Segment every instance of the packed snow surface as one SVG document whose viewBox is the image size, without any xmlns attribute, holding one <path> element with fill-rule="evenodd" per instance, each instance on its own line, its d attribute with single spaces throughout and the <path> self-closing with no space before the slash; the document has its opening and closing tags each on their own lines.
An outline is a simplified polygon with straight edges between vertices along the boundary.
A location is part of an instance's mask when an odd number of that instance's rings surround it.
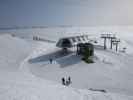
<svg viewBox="0 0 133 100">
<path fill-rule="evenodd" d="M 133 74 L 132 70 L 133 60 L 133 43 L 132 39 L 133 35 L 125 37 L 120 34 L 117 35 L 122 39 L 122 43 L 120 49 L 126 45 L 127 49 L 126 53 L 118 52 L 113 51 L 115 50 L 107 50 L 105 51 L 101 49 L 96 49 L 94 59 L 95 63 L 91 64 L 87 64 L 80 60 L 80 57 L 75 55 L 74 53 L 70 53 L 68 56 L 64 56 L 55 58 L 53 64 L 48 63 L 49 57 L 55 55 L 59 49 L 55 47 L 55 43 L 41 42 L 33 41 L 27 37 L 23 33 L 20 39 L 18 35 L 18 37 L 10 35 L 0 35 L 0 100 L 133 100 L 133 86 L 132 88 L 133 80 L 132 76 Z M 72 80 L 72 84 L 68 87 L 62 86 L 61 81 L 61 77 L 67 77 L 71 76 Z M 90 88 L 97 89 L 103 89 L 108 92 L 105 93 L 98 91 L 93 91 L 89 90 Z M 39 35 L 47 38 L 53 38 L 52 35 L 41 34 Z M 60 34 L 56 34 L 55 38 L 62 37 Z M 30 34 L 31 37 L 34 34 Z M 96 35 L 97 38 L 100 35 Z M 100 38 L 98 41 L 101 42 Z"/>
</svg>

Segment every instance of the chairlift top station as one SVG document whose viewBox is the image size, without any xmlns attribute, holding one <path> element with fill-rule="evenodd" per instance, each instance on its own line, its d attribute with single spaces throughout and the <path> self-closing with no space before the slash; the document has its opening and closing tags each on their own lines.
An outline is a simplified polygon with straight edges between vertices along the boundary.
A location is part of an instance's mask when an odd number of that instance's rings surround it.
<svg viewBox="0 0 133 100">
<path fill-rule="evenodd" d="M 80 36 L 76 36 L 68 37 L 60 38 L 56 45 L 57 47 L 62 48 L 70 48 L 76 46 L 80 43 L 88 43 L 90 40 L 88 35 L 82 35 Z"/>
<path fill-rule="evenodd" d="M 82 35 L 80 36 L 67 37 L 63 38 L 59 39 L 59 40 L 56 45 L 57 47 L 62 48 L 64 52 L 67 52 L 68 47 L 69 48 L 76 47 L 77 48 L 76 52 L 78 55 L 82 55 L 85 51 L 87 48 L 89 50 L 90 54 L 90 56 L 93 56 L 94 52 L 94 47 L 92 43 L 90 42 L 93 40 L 89 39 L 89 36 L 87 35 Z"/>
</svg>

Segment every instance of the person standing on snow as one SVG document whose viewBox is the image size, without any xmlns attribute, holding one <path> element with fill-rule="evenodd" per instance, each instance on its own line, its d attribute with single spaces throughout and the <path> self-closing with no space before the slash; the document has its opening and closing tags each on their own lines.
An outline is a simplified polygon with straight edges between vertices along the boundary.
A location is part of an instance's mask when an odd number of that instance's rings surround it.
<svg viewBox="0 0 133 100">
<path fill-rule="evenodd" d="M 63 76 L 62 80 L 62 84 L 65 85 L 66 85 L 65 78 Z"/>
<path fill-rule="evenodd" d="M 52 58 L 49 59 L 50 63 L 51 65 L 53 61 L 53 59 Z"/>
<path fill-rule="evenodd" d="M 71 84 L 72 83 L 71 78 L 69 75 L 68 80 L 69 84 Z"/>
</svg>

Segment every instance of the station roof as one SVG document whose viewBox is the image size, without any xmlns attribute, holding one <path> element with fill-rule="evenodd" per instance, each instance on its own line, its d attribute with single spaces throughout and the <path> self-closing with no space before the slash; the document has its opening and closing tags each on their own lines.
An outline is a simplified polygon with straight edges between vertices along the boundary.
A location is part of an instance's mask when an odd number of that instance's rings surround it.
<svg viewBox="0 0 133 100">
<path fill-rule="evenodd" d="M 62 47 L 70 48 L 80 43 L 88 43 L 90 40 L 88 35 L 79 35 L 81 36 L 76 36 L 66 37 L 59 39 L 59 40 L 56 45 L 57 47 L 64 48 Z"/>
</svg>

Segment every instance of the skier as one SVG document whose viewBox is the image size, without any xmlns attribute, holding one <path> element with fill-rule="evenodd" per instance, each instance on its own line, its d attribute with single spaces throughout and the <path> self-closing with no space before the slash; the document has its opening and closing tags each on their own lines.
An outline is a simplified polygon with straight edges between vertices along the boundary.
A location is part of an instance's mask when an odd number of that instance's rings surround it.
<svg viewBox="0 0 133 100">
<path fill-rule="evenodd" d="M 64 76 L 62 79 L 62 84 L 65 85 L 66 85 Z"/>
</svg>

